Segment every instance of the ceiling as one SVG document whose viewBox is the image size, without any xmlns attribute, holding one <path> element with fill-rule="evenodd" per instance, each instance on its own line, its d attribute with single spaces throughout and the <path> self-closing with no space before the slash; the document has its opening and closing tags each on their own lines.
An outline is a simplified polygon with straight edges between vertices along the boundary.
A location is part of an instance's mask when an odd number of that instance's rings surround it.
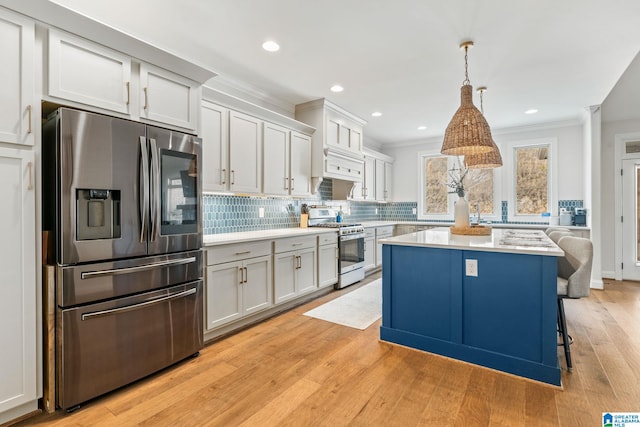
<svg viewBox="0 0 640 427">
<path fill-rule="evenodd" d="M 459 105 L 459 89 L 464 77 L 464 52 L 457 47 L 463 41 L 471 38 L 476 44 L 469 52 L 469 77 L 474 87 L 488 86 L 483 98 L 485 114 L 492 129 L 578 119 L 588 106 L 602 103 L 640 49 L 640 1 L 636 0 L 446 0 L 269 0 L 113 0 L 107 1 L 55 0 L 60 4 L 209 68 L 220 75 L 213 80 L 271 99 L 290 113 L 293 105 L 324 97 L 367 121 L 364 137 L 377 144 L 389 144 L 442 135 L 449 120 Z M 267 39 L 276 40 L 282 48 L 276 53 L 265 52 L 260 45 Z M 342 93 L 333 93 L 328 88 L 337 83 L 345 87 Z M 524 111 L 533 108 L 540 110 L 528 116 Z M 381 117 L 371 117 L 374 110 L 382 113 Z"/>
</svg>

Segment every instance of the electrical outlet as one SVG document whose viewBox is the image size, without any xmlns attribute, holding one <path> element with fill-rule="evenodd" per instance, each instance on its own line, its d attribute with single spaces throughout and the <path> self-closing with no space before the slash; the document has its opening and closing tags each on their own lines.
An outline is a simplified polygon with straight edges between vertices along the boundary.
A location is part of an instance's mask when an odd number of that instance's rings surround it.
<svg viewBox="0 0 640 427">
<path fill-rule="evenodd" d="M 377 216 L 378 212 L 378 208 L 375 208 L 375 213 Z"/>
<path fill-rule="evenodd" d="M 264 218 L 265 214 L 265 209 L 264 207 L 260 207 L 259 210 L 258 214 L 259 218 Z"/>
<path fill-rule="evenodd" d="M 412 214 L 415 214 L 413 215 L 417 214 L 417 209 L 416 208 L 412 208 Z"/>
<path fill-rule="evenodd" d="M 466 259 L 465 262 L 465 266 L 466 276 L 477 277 L 478 277 L 478 260 L 474 259 Z"/>
</svg>

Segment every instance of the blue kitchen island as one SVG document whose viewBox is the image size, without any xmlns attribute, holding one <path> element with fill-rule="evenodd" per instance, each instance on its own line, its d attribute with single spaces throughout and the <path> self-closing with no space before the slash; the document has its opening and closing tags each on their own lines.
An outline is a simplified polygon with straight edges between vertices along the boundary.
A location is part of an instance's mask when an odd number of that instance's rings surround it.
<svg viewBox="0 0 640 427">
<path fill-rule="evenodd" d="M 438 354 L 524 377 L 559 386 L 562 379 L 557 356 L 557 257 L 565 254 L 542 231 L 494 229 L 490 236 L 466 236 L 450 234 L 449 228 L 436 228 L 381 240 L 383 247 L 383 310 L 380 338 L 386 341 Z"/>
</svg>

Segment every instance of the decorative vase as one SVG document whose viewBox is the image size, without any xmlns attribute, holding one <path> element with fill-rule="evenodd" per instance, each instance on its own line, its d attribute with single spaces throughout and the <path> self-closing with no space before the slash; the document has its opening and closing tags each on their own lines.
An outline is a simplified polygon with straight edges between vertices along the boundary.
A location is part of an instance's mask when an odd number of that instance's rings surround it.
<svg viewBox="0 0 640 427">
<path fill-rule="evenodd" d="M 454 208 L 455 228 L 470 228 L 469 215 L 469 205 L 464 197 L 459 197 L 454 204 Z"/>
</svg>

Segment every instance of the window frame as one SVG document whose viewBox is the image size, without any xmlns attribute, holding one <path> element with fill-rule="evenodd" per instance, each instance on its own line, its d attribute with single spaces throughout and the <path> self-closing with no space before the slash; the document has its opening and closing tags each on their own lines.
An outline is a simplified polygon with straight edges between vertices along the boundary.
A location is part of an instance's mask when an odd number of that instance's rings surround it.
<svg viewBox="0 0 640 427">
<path fill-rule="evenodd" d="M 446 157 L 448 164 L 447 170 L 457 167 L 457 156 L 448 156 L 441 154 L 439 148 L 428 150 L 418 152 L 418 183 L 419 195 L 417 203 L 417 219 L 431 221 L 454 221 L 454 203 L 458 196 L 453 193 L 448 194 L 447 201 L 447 214 L 424 214 L 425 190 L 425 184 L 426 160 L 429 158 Z M 501 177 L 500 168 L 493 169 L 493 195 L 494 215 L 481 214 L 481 220 L 486 221 L 500 221 L 502 216 L 501 207 Z M 470 205 L 470 214 L 472 218 L 475 216 L 475 210 Z"/>
<path fill-rule="evenodd" d="M 547 187 L 548 212 L 552 215 L 557 215 L 557 206 L 558 202 L 557 191 L 558 185 L 557 181 L 558 171 L 557 138 L 553 137 L 540 138 L 516 141 L 510 141 L 505 144 L 507 155 L 502 157 L 508 159 L 506 165 L 506 171 L 503 184 L 507 191 L 505 200 L 507 200 L 507 222 L 545 222 L 547 218 L 542 217 L 541 214 L 531 215 L 519 215 L 515 213 L 516 205 L 516 150 L 519 148 L 530 148 L 535 147 L 548 146 L 547 181 Z"/>
</svg>

